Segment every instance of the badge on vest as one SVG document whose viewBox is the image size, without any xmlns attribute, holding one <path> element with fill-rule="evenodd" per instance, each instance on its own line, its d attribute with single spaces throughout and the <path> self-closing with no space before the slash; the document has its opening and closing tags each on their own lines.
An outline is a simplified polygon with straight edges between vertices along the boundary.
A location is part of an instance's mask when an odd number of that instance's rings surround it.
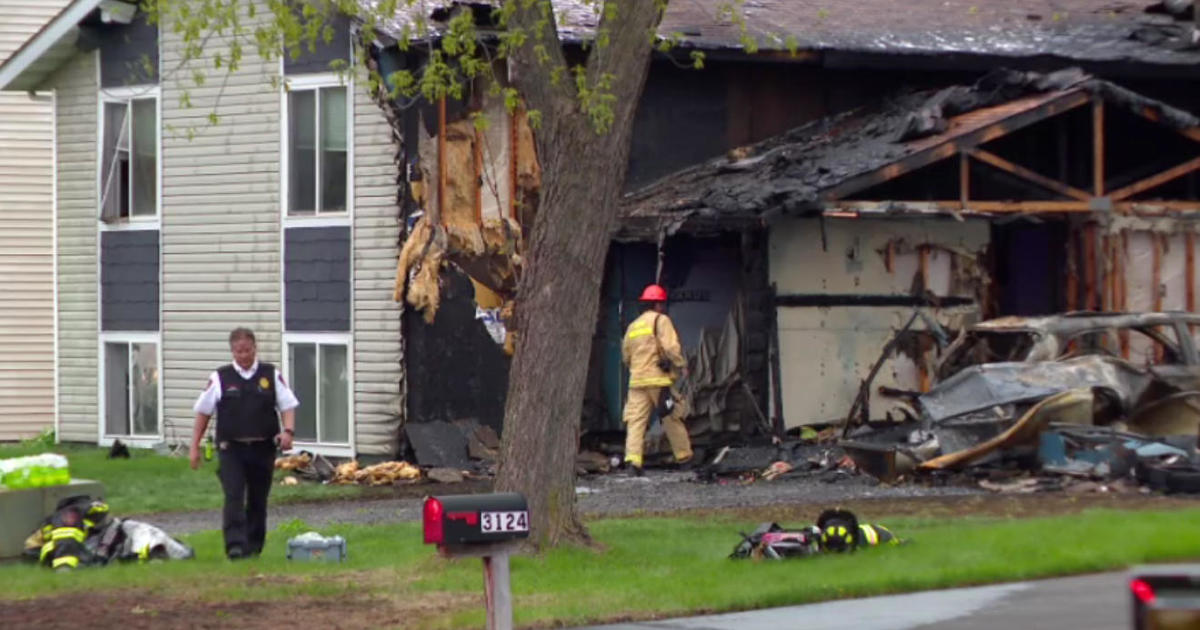
<svg viewBox="0 0 1200 630">
<path fill-rule="evenodd" d="M 259 387 L 264 390 L 270 388 L 270 380 L 265 377 L 261 377 L 259 381 Z"/>
</svg>

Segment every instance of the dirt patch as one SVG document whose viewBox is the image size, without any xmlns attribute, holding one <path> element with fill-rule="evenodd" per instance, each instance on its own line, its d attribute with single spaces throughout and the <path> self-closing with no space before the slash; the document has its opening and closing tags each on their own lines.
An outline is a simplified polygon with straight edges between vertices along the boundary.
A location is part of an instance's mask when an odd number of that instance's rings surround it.
<svg viewBox="0 0 1200 630">
<path fill-rule="evenodd" d="M 165 596 L 142 591 L 84 593 L 19 601 L 3 601 L 0 605 L 0 627 L 13 629 L 36 628 L 43 630 L 71 629 L 85 627 L 131 630 L 237 628 L 241 630 L 263 630 L 300 625 L 307 628 L 424 628 L 432 618 L 481 606 L 480 595 L 431 592 L 408 598 L 367 596 L 312 597 L 298 596 L 282 600 L 266 600 L 219 603 Z"/>
<path fill-rule="evenodd" d="M 986 495 L 861 499 L 819 504 L 814 503 L 714 510 L 685 510 L 674 513 L 664 513 L 663 516 L 709 517 L 736 520 L 791 522 L 814 520 L 822 510 L 831 507 L 843 507 L 869 519 L 883 519 L 901 517 L 928 518 L 957 518 L 965 516 L 981 517 L 1022 518 L 1071 514 L 1090 509 L 1151 510 L 1165 510 L 1200 507 L 1200 499 L 1193 498 L 1135 494 L 1097 494 L 1075 495 L 1064 493 L 1048 493 L 1028 495 Z"/>
</svg>

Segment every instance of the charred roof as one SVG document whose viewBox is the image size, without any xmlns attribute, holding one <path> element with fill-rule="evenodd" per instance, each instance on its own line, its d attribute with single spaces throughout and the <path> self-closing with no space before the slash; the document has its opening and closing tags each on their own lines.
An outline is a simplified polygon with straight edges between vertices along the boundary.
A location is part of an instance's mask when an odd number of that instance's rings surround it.
<svg viewBox="0 0 1200 630">
<path fill-rule="evenodd" d="M 1072 68 L 1051 74 L 999 70 L 970 85 L 956 85 L 933 91 L 899 94 L 875 106 L 822 118 L 769 139 L 672 174 L 625 196 L 619 238 L 652 239 L 660 231 L 672 232 L 685 222 L 698 226 L 755 221 L 772 212 L 800 214 L 820 211 L 837 190 L 908 157 L 929 153 L 938 146 L 952 142 L 968 144 L 978 141 L 991 126 L 1024 117 L 1027 124 L 1037 116 L 1096 98 L 1135 113 L 1153 112 L 1159 123 L 1179 130 L 1200 127 L 1200 120 L 1191 114 Z"/>
</svg>

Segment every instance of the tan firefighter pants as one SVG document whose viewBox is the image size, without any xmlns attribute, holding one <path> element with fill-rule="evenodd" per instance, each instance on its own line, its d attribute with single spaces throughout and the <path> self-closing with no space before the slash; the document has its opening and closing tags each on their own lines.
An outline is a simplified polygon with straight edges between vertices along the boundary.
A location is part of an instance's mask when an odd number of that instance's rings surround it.
<svg viewBox="0 0 1200 630">
<path fill-rule="evenodd" d="M 623 414 L 623 420 L 627 427 L 625 454 L 625 461 L 639 467 L 643 466 L 643 450 L 645 434 L 662 389 L 658 387 L 629 388 L 628 397 Z M 667 418 L 662 419 L 664 428 L 677 462 L 688 461 L 693 455 L 687 430 L 682 419 L 686 412 L 683 405 L 677 403 Z"/>
</svg>

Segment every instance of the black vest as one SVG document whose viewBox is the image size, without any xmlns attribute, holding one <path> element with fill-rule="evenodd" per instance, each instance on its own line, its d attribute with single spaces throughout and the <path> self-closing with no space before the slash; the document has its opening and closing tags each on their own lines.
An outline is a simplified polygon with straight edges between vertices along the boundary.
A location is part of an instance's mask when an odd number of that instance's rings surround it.
<svg viewBox="0 0 1200 630">
<path fill-rule="evenodd" d="M 260 362 L 256 373 L 248 380 L 242 378 L 233 364 L 221 367 L 217 372 L 220 381 L 221 397 L 217 405 L 217 428 L 216 433 L 218 441 L 272 439 L 279 433 L 279 421 L 276 409 L 275 368 L 272 364 Z"/>
</svg>

